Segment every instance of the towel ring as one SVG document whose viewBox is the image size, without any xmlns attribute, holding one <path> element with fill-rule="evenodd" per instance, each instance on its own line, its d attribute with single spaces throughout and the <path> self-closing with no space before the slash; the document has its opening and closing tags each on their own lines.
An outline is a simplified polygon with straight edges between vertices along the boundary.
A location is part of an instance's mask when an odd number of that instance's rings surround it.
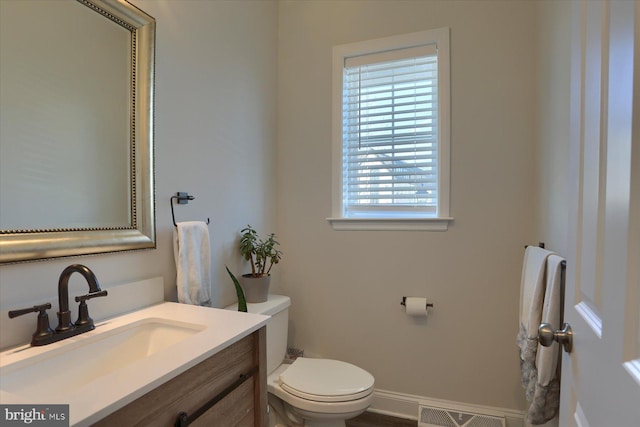
<svg viewBox="0 0 640 427">
<path fill-rule="evenodd" d="M 188 202 L 195 199 L 195 197 L 185 192 L 177 192 L 175 196 L 171 196 L 170 201 L 172 217 L 174 227 L 178 227 L 175 219 L 173 198 L 174 200 L 175 198 L 178 204 L 188 204 Z M 207 218 L 206 225 L 210 224 L 210 220 L 211 219 Z"/>
</svg>

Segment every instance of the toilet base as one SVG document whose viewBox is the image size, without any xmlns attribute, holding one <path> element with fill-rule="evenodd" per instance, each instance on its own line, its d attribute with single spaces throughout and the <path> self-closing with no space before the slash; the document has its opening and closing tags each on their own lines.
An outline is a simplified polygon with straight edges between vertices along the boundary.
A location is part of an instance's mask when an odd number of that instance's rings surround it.
<svg viewBox="0 0 640 427">
<path fill-rule="evenodd" d="M 324 422 L 321 420 L 310 420 L 306 423 L 305 427 L 346 427 L 346 425 L 345 421 L 341 420 L 332 422 Z"/>
<path fill-rule="evenodd" d="M 356 417 L 365 411 L 370 405 L 373 399 L 373 392 L 361 398 L 352 401 L 336 402 L 312 402 L 288 393 L 279 384 L 279 377 L 289 366 L 283 363 L 267 377 L 268 393 L 269 417 L 269 427 L 346 427 L 345 420 Z"/>
<path fill-rule="evenodd" d="M 346 427 L 345 420 L 353 418 L 365 411 L 365 409 L 347 414 L 342 414 L 341 418 L 336 418 L 335 414 L 331 415 L 327 414 L 310 413 L 298 408 L 293 408 L 287 403 L 270 393 L 268 395 L 269 419 L 268 427 Z"/>
<path fill-rule="evenodd" d="M 284 418 L 269 404 L 269 421 L 268 426 L 271 427 L 346 427 L 346 424 L 344 420 L 302 420 L 302 424 L 292 422 L 289 418 L 282 419 Z"/>
<path fill-rule="evenodd" d="M 292 407 L 288 404 L 277 397 L 269 393 L 269 427 L 346 427 L 345 420 L 356 417 L 361 414 L 364 410 L 348 414 L 344 414 L 344 418 L 335 418 L 335 416 L 330 416 L 326 414 L 309 413 Z"/>
</svg>

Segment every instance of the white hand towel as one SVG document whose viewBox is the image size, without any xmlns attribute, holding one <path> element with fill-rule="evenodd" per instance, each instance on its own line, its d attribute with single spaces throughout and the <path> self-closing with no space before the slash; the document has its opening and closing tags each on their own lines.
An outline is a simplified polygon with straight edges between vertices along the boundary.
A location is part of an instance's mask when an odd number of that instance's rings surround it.
<svg viewBox="0 0 640 427">
<path fill-rule="evenodd" d="M 179 222 L 174 231 L 174 252 L 177 274 L 176 284 L 179 302 L 194 305 L 211 306 L 210 253 L 209 231 L 206 223 L 199 221 Z"/>
<path fill-rule="evenodd" d="M 559 379 L 557 375 L 557 365 L 559 354 L 559 344 L 555 342 L 549 347 L 538 346 L 536 358 L 537 381 L 534 387 L 533 397 L 526 418 L 533 424 L 542 424 L 556 416 L 559 408 L 559 397 L 560 390 Z M 562 264 L 565 259 L 552 253 L 547 259 L 546 276 L 546 287 L 541 322 L 550 324 L 554 330 L 560 330 L 560 325 L 562 294 Z"/>
<path fill-rule="evenodd" d="M 528 401 L 532 400 L 537 379 L 537 373 L 535 365 L 538 345 L 538 328 L 541 321 L 546 284 L 545 277 L 547 259 L 553 252 L 534 246 L 528 246 L 525 251 L 521 282 L 520 305 L 520 324 L 517 342 L 520 349 L 521 381 L 523 386 L 526 390 L 526 396 Z"/>
</svg>

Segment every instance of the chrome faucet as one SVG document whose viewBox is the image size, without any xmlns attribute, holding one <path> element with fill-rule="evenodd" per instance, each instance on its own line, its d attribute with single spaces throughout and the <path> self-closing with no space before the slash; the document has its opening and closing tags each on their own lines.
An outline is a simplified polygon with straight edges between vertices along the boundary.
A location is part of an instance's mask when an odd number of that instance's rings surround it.
<svg viewBox="0 0 640 427">
<path fill-rule="evenodd" d="M 57 314 L 59 323 L 55 330 L 51 330 L 46 310 L 52 307 L 50 303 L 19 310 L 15 310 L 8 313 L 10 318 L 33 312 L 39 312 L 37 330 L 33 335 L 31 345 L 36 346 L 48 344 L 95 329 L 94 322 L 89 316 L 86 301 L 92 298 L 106 296 L 108 291 L 101 290 L 96 276 L 88 267 L 78 264 L 73 264 L 64 269 L 59 278 L 58 287 L 59 310 Z M 76 302 L 79 302 L 78 319 L 75 323 L 71 323 L 71 312 L 69 308 L 68 282 L 71 275 L 76 272 L 81 274 L 87 282 L 89 287 L 89 294 L 75 297 Z"/>
</svg>

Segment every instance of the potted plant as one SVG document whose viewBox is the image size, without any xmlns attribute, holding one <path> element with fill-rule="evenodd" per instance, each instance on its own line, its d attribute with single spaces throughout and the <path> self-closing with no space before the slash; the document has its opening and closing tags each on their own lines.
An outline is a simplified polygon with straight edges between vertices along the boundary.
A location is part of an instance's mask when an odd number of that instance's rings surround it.
<svg viewBox="0 0 640 427">
<path fill-rule="evenodd" d="M 282 252 L 277 248 L 279 244 L 274 233 L 269 234 L 266 238 L 261 238 L 256 231 L 251 225 L 247 225 L 247 227 L 241 230 L 240 251 L 244 259 L 250 262 L 251 268 L 251 273 L 243 274 L 240 279 L 241 284 L 247 301 L 252 303 L 263 302 L 267 300 L 270 281 L 270 272 L 273 266 L 279 263 L 282 257 Z"/>
</svg>

